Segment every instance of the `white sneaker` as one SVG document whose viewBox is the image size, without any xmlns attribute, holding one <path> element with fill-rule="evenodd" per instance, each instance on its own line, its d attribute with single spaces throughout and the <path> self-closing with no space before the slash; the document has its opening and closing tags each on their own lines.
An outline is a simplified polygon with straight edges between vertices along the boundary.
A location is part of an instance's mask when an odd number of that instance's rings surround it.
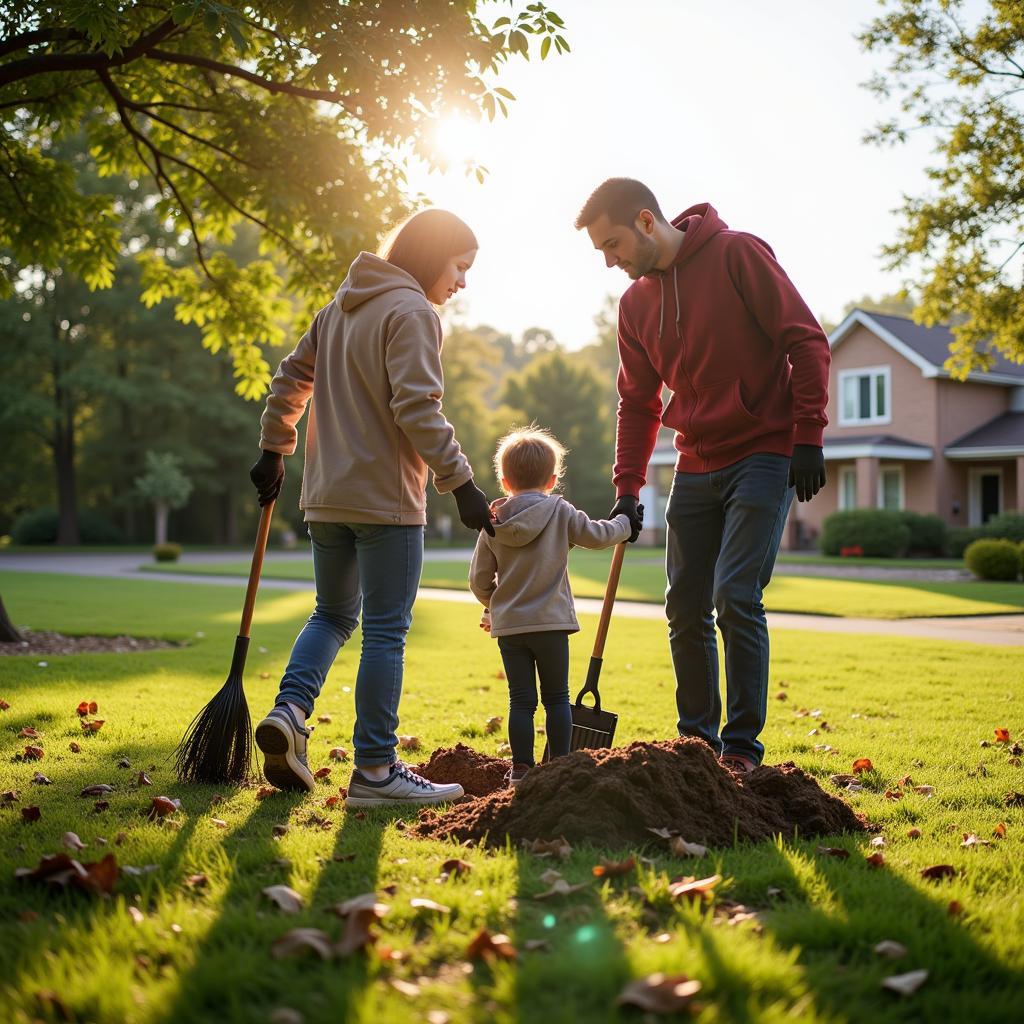
<svg viewBox="0 0 1024 1024">
<path fill-rule="evenodd" d="M 357 769 L 352 772 L 346 803 L 350 807 L 371 807 L 405 803 L 427 805 L 453 801 L 464 795 L 463 786 L 456 784 L 438 784 L 432 783 L 418 775 L 402 762 L 398 761 L 392 767 L 390 775 L 380 782 L 370 780 Z"/>
</svg>

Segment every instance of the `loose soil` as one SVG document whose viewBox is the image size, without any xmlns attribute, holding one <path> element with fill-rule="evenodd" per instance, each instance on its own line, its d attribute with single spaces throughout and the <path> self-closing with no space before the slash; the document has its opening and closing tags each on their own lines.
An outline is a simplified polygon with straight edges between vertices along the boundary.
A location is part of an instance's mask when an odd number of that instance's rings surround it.
<svg viewBox="0 0 1024 1024">
<path fill-rule="evenodd" d="M 803 837 L 865 831 L 865 824 L 844 801 L 823 791 L 814 779 L 791 762 L 761 767 L 746 776 L 736 777 L 721 767 L 711 749 L 699 739 L 681 738 L 663 742 L 635 742 L 623 748 L 578 751 L 533 770 L 516 791 L 504 787 L 459 803 L 444 813 L 425 808 L 409 834 L 424 838 L 470 840 L 500 847 L 508 837 L 515 841 L 563 837 L 571 843 L 591 843 L 603 846 L 635 846 L 657 841 L 648 829 L 668 829 L 687 840 L 710 846 L 730 846 L 734 840 L 760 841 L 778 834 Z M 423 771 L 427 778 L 433 760 L 455 762 L 454 752 L 468 763 L 470 753 L 480 760 L 486 757 L 459 745 L 454 751 L 437 751 Z M 462 782 L 478 775 L 453 771 L 442 780 Z"/>
<path fill-rule="evenodd" d="M 21 629 L 22 642 L 0 642 L 0 655 L 62 655 L 88 653 L 133 653 L 145 650 L 176 648 L 183 645 L 152 638 L 138 638 L 127 636 L 68 636 L 54 632 Z"/>
<path fill-rule="evenodd" d="M 505 776 L 511 765 L 511 761 L 491 757 L 460 743 L 454 747 L 436 749 L 428 761 L 414 768 L 415 772 L 432 782 L 443 784 L 459 783 L 468 797 L 480 797 L 488 795 L 504 787 Z"/>
</svg>

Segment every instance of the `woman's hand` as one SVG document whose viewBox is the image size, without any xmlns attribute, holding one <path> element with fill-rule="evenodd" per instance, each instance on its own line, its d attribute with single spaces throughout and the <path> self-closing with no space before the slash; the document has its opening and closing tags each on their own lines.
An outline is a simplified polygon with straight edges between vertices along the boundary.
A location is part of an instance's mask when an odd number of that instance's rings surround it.
<svg viewBox="0 0 1024 1024">
<path fill-rule="evenodd" d="M 482 614 L 480 622 L 480 628 L 484 630 L 486 633 L 490 634 L 491 628 L 491 619 L 489 609 L 485 609 Z"/>
</svg>

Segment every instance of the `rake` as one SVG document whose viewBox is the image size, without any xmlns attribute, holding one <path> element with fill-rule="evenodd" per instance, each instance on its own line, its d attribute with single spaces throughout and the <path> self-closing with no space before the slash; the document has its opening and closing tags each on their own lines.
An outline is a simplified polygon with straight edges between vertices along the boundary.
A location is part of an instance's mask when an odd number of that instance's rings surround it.
<svg viewBox="0 0 1024 1024">
<path fill-rule="evenodd" d="M 224 782 L 241 783 L 250 776 L 253 741 L 252 725 L 243 687 L 243 672 L 249 644 L 249 635 L 274 505 L 273 500 L 262 508 L 239 630 L 227 679 L 219 691 L 192 721 L 174 754 L 176 774 L 181 782 L 213 783 Z"/>
</svg>

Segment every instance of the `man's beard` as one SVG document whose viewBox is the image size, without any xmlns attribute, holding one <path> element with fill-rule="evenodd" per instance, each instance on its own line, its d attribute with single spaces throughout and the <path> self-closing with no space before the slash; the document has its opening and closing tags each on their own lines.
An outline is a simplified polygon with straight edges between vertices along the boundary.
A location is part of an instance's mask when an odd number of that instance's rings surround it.
<svg viewBox="0 0 1024 1024">
<path fill-rule="evenodd" d="M 658 248 L 656 243 L 639 232 L 635 232 L 636 244 L 633 257 L 629 271 L 629 276 L 633 281 L 645 276 L 655 270 L 658 258 Z"/>
</svg>

